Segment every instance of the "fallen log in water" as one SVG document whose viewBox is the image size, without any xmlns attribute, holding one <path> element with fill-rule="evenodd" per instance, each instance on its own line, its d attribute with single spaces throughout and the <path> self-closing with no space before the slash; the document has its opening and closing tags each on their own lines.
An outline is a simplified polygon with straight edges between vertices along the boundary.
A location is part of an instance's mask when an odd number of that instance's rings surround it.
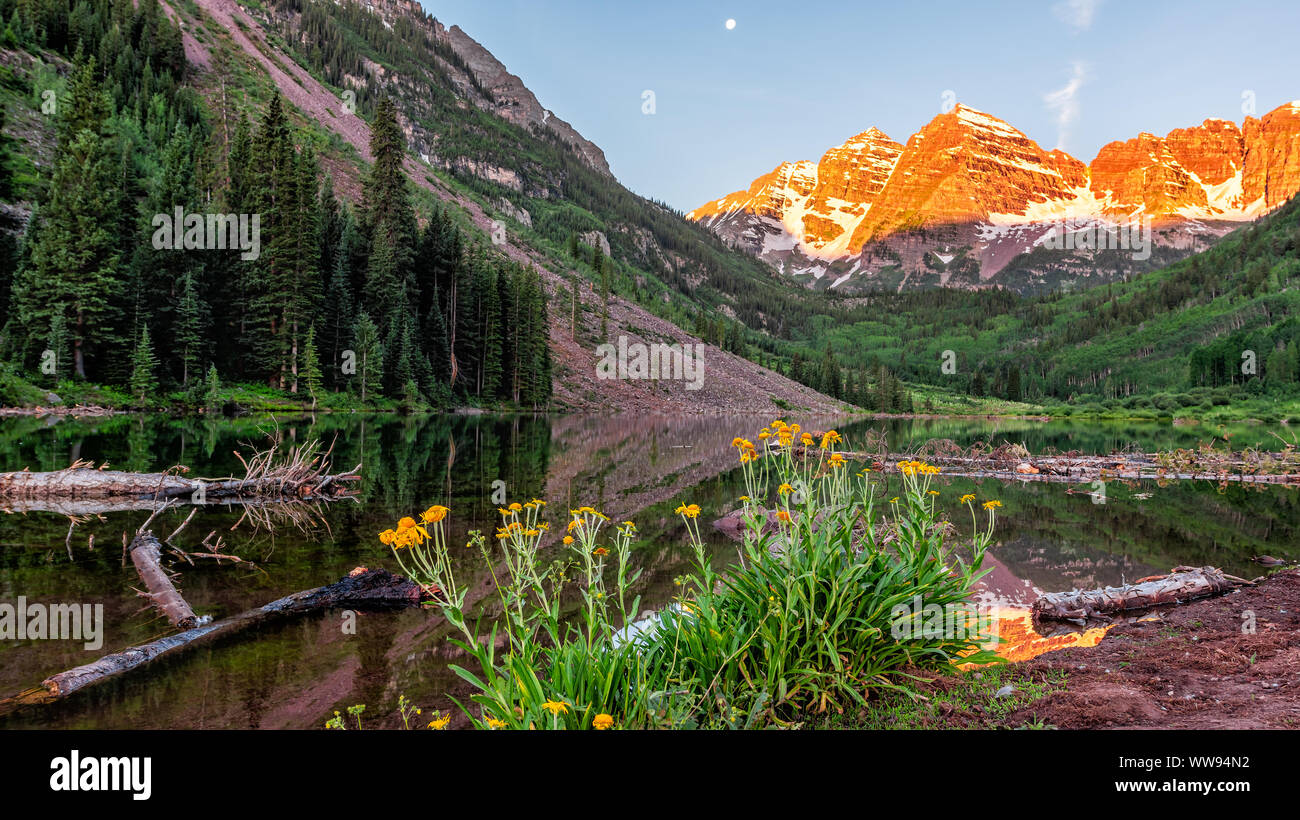
<svg viewBox="0 0 1300 820">
<path fill-rule="evenodd" d="M 147 595 L 155 606 L 167 617 L 172 626 L 182 629 L 190 629 L 198 625 L 198 618 L 176 588 L 168 574 L 161 565 L 161 545 L 152 532 L 143 531 L 137 533 L 130 545 L 131 558 L 147 590 Z"/>
<path fill-rule="evenodd" d="M 0 503 L 52 498 L 89 499 L 127 499 L 218 501 L 235 498 L 262 497 L 272 496 L 306 500 L 334 497 L 345 494 L 344 483 L 360 480 L 356 472 L 332 475 L 315 474 L 298 478 L 276 474 L 254 478 L 192 479 L 168 473 L 139 473 L 99 470 L 86 467 L 71 467 L 55 472 L 22 472 L 0 473 Z"/>
<path fill-rule="evenodd" d="M 1197 480 L 1259 484 L 1300 484 L 1300 458 L 1290 449 L 1277 453 L 1181 452 L 1177 454 L 1143 453 L 1101 455 L 1032 455 L 1017 445 L 977 455 L 960 455 L 947 452 L 898 453 L 882 451 L 841 451 L 845 458 L 867 463 L 870 468 L 882 472 L 896 472 L 898 463 L 919 457 L 930 463 L 941 467 L 945 476 L 1056 483 L 1076 483 L 1101 479 L 1130 481 L 1145 480 Z M 795 457 L 819 458 L 821 454 L 817 448 L 792 447 Z"/>
<path fill-rule="evenodd" d="M 359 480 L 360 465 L 349 473 L 328 474 L 328 452 L 320 453 L 318 442 L 312 441 L 281 453 L 276 447 L 257 453 L 245 462 L 246 477 L 213 479 L 187 478 L 174 471 L 158 473 L 140 473 L 95 469 L 87 462 L 78 462 L 66 469 L 52 472 L 0 472 L 0 508 L 21 510 L 53 500 L 64 502 L 91 502 L 187 501 L 198 504 L 247 499 L 326 500 L 346 495 L 345 484 Z"/>
<path fill-rule="evenodd" d="M 426 596 L 421 587 L 409 580 L 382 569 L 370 570 L 358 568 L 346 577 L 333 584 L 293 594 L 240 614 L 105 656 L 85 665 L 53 675 L 42 682 L 41 686 L 0 701 L 0 715 L 20 706 L 49 702 L 63 698 L 77 691 L 138 668 L 158 658 L 179 654 L 188 649 L 275 619 L 335 608 L 364 609 L 393 609 L 419 606 Z"/>
<path fill-rule="evenodd" d="M 1138 582 L 1117 587 L 1044 594 L 1033 603 L 1032 611 L 1035 618 L 1081 622 L 1093 617 L 1108 617 L 1110 613 L 1147 608 L 1181 602 L 1222 593 L 1254 582 L 1228 575 L 1218 568 L 1208 566 L 1197 568 L 1181 566 L 1173 569 L 1169 574 L 1142 579 Z"/>
</svg>

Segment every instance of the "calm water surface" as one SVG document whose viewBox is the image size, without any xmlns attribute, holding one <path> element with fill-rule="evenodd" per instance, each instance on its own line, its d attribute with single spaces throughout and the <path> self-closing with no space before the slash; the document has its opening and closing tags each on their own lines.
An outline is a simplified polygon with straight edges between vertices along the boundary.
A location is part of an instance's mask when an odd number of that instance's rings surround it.
<svg viewBox="0 0 1300 820">
<path fill-rule="evenodd" d="M 331 504 L 305 529 L 288 522 L 257 531 L 233 508 L 206 506 L 178 539 L 189 547 L 216 530 L 230 551 L 257 565 L 183 566 L 178 583 L 196 613 L 223 618 L 293 592 L 335 581 L 356 566 L 397 568 L 375 536 L 399 517 L 439 502 L 452 508 L 452 543 L 463 543 L 471 528 L 490 532 L 499 521 L 491 498 L 494 482 L 504 481 L 511 500 L 540 497 L 550 502 L 552 524 L 563 523 L 568 508 L 586 504 L 639 526 L 634 553 L 645 610 L 668 602 L 689 561 L 686 534 L 672 509 L 683 501 L 698 503 L 707 522 L 733 509 L 743 489 L 731 438 L 752 435 L 771 418 L 717 417 L 538 417 L 485 415 L 394 418 L 359 416 L 209 420 L 128 417 L 84 420 L 0 419 L 0 470 L 59 470 L 78 458 L 144 472 L 185 464 L 195 476 L 243 474 L 235 453 L 265 446 L 271 435 L 333 442 L 336 469 L 364 464 L 358 498 Z M 291 620 L 206 646 L 47 706 L 23 709 L 0 717 L 0 727 L 137 728 L 312 728 L 346 705 L 365 703 L 367 725 L 393 726 L 399 693 L 427 708 L 444 707 L 458 657 L 442 620 L 426 610 L 360 615 L 355 635 L 344 634 L 339 612 Z M 939 487 L 960 531 L 969 530 L 955 499 L 967 491 L 1003 502 L 991 563 L 993 584 L 1004 594 L 1030 601 L 1036 592 L 1120 583 L 1182 564 L 1213 564 L 1239 575 L 1259 574 L 1251 555 L 1300 556 L 1295 544 L 1300 511 L 1295 488 L 1220 486 L 1210 483 L 1109 485 L 1104 505 L 1066 485 L 947 479 Z M 77 641 L 0 641 L 0 697 L 38 684 L 44 677 L 171 631 L 134 591 L 141 583 L 123 553 L 123 536 L 143 523 L 146 512 L 121 512 L 75 523 L 55 512 L 8 512 L 0 517 L 0 602 L 93 603 L 105 606 L 104 648 L 90 653 Z M 1229 439 L 1234 448 L 1257 445 L 1276 449 L 1285 427 L 1009 420 L 831 421 L 787 414 L 808 429 L 836 426 L 850 444 L 883 433 L 895 451 L 938 437 L 958 444 L 1020 442 L 1036 454 L 1050 449 L 1101 454 L 1127 449 L 1167 449 Z M 480 597 L 490 589 L 479 555 L 461 555 L 456 574 Z M 735 545 L 705 526 L 718 565 L 734 561 Z M 189 512 L 181 509 L 161 515 L 152 529 L 169 534 Z"/>
</svg>

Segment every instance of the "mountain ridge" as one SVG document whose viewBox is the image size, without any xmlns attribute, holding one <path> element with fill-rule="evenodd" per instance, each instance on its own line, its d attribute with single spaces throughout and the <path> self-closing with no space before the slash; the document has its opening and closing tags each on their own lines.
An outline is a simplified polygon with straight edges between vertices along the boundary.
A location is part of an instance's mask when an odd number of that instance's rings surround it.
<svg viewBox="0 0 1300 820">
<path fill-rule="evenodd" d="M 689 390 L 683 381 L 603 380 L 596 376 L 597 352 L 581 338 L 595 335 L 602 319 L 591 310 L 580 310 L 577 330 L 552 322 L 549 341 L 555 359 L 554 398 L 557 408 L 582 411 L 767 412 L 779 402 L 820 412 L 838 412 L 844 405 L 832 398 L 726 350 L 616 294 L 609 297 L 608 322 L 631 343 L 671 343 L 699 345 L 707 362 L 708 377 L 700 390 Z M 523 242 L 514 230 L 497 231 L 498 226 L 532 218 L 504 200 L 491 209 L 458 192 L 427 170 L 435 166 L 489 180 L 510 190 L 552 197 L 552 191 L 535 191 L 511 169 L 459 156 L 434 157 L 438 138 L 401 111 L 398 118 L 409 144 L 404 169 L 411 184 L 462 210 L 472 227 L 485 236 L 496 236 L 492 244 L 509 259 L 538 269 L 549 300 L 560 301 L 577 283 L 574 271 L 556 265 L 556 260 Z M 267 38 L 264 24 L 235 0 L 195 0 L 195 6 L 225 28 L 237 46 L 267 72 L 280 94 L 311 119 L 343 139 L 363 162 L 371 159 L 365 120 L 358 116 L 338 117 L 339 97 Z M 497 117 L 537 132 L 542 126 L 534 112 L 546 110 L 516 76 L 468 35 L 457 36 L 425 13 L 417 3 L 400 0 L 373 0 L 367 6 L 390 26 L 398 14 L 411 14 L 416 26 L 427 25 L 434 37 L 446 34 L 465 66 L 448 66 L 450 79 L 464 90 L 474 84 L 456 73 L 468 69 L 489 94 L 475 94 L 478 107 Z M 612 180 L 603 153 L 557 116 L 547 116 L 544 124 L 591 169 Z M 331 165 L 339 191 L 356 200 L 360 195 L 360 170 L 337 162 Z M 212 63 L 207 48 L 186 32 L 187 57 L 200 66 Z"/>
<path fill-rule="evenodd" d="M 685 216 L 713 229 L 719 236 L 785 270 L 833 279 L 835 288 L 867 267 L 893 261 L 906 274 L 926 274 L 927 254 L 964 246 L 978 262 L 978 278 L 958 278 L 953 284 L 977 286 L 988 283 L 1015 257 L 1040 245 L 1045 232 L 1034 227 L 1063 220 L 1117 224 L 1149 219 L 1164 247 L 1196 251 L 1240 223 L 1277 208 L 1300 189 L 1300 103 L 1290 102 L 1238 124 L 1213 118 L 1159 137 L 1149 133 L 1104 145 L 1090 164 L 1057 149 L 1047 150 L 1002 119 L 962 104 L 935 117 L 902 144 L 873 127 L 826 151 L 819 161 L 784 162 L 746 188 L 699 206 Z M 935 235 L 923 250 L 908 246 L 918 231 Z M 1018 282 L 993 282 L 1015 288 Z"/>
</svg>

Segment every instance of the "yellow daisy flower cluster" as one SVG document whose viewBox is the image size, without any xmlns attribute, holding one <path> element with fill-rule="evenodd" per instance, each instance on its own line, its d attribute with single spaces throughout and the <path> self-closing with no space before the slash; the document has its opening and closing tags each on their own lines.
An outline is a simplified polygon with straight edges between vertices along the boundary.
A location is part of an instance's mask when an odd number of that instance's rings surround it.
<svg viewBox="0 0 1300 820">
<path fill-rule="evenodd" d="M 741 463 L 748 463 L 758 458 L 756 447 L 751 441 L 740 437 L 733 438 L 732 446 L 738 449 Z"/>
<path fill-rule="evenodd" d="M 434 505 L 421 514 L 421 522 L 417 522 L 414 518 L 407 516 L 402 518 L 398 521 L 395 529 L 387 529 L 380 533 L 378 537 L 381 543 L 394 549 L 410 548 L 421 545 L 431 537 L 423 524 L 441 522 L 450 510 L 446 507 Z"/>
<path fill-rule="evenodd" d="M 506 522 L 504 526 L 497 528 L 496 533 L 496 539 L 503 540 L 509 537 L 517 531 L 522 534 L 523 530 L 523 525 L 517 521 Z"/>
<path fill-rule="evenodd" d="M 696 504 L 689 504 L 691 505 L 681 504 L 675 511 L 676 514 L 681 515 L 687 518 L 693 519 L 697 518 L 701 511 L 701 508 Z"/>
<path fill-rule="evenodd" d="M 771 427 L 776 433 L 777 439 L 781 446 L 786 447 L 791 446 L 796 437 L 800 436 L 801 429 L 799 424 L 788 425 L 782 420 L 779 419 L 772 422 Z"/>
<path fill-rule="evenodd" d="M 900 461 L 897 466 L 902 473 L 907 476 L 920 475 L 935 475 L 939 473 L 941 468 L 918 460 Z"/>
<path fill-rule="evenodd" d="M 576 517 L 587 516 L 593 516 L 604 521 L 609 521 L 609 517 L 589 506 L 584 506 L 577 509 L 570 510 L 571 515 Z M 573 519 L 577 521 L 583 520 L 580 518 Z"/>
<path fill-rule="evenodd" d="M 428 728 L 434 730 L 445 730 L 450 722 L 450 715 L 442 715 L 438 712 L 439 717 L 428 723 Z"/>
<path fill-rule="evenodd" d="M 407 516 L 400 518 L 395 527 L 378 533 L 379 542 L 392 549 L 402 573 L 419 585 L 437 600 L 445 604 L 456 601 L 458 593 L 447 556 L 444 523 L 450 512 L 449 507 L 433 504 L 416 517 Z M 403 549 L 409 559 L 403 560 Z"/>
</svg>

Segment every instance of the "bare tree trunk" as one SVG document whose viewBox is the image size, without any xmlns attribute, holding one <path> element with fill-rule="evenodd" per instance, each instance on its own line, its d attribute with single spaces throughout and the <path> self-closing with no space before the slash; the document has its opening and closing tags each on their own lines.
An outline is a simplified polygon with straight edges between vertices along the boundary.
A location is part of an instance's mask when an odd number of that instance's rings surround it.
<svg viewBox="0 0 1300 820">
<path fill-rule="evenodd" d="M 296 395 L 299 391 L 298 372 L 298 324 L 296 320 L 291 324 L 291 344 L 290 367 L 292 376 L 291 381 L 291 392 Z"/>
<path fill-rule="evenodd" d="M 131 559 L 148 591 L 148 596 L 156 607 L 167 617 L 172 626 L 182 629 L 190 629 L 197 625 L 198 619 L 193 611 L 177 590 L 170 577 L 161 565 L 161 544 L 151 532 L 138 532 L 130 546 Z"/>
<path fill-rule="evenodd" d="M 1044 594 L 1034 602 L 1031 609 L 1037 618 L 1055 620 L 1085 620 L 1090 617 L 1105 616 L 1109 613 L 1184 602 L 1193 599 L 1218 594 L 1253 582 L 1227 575 L 1219 569 L 1210 566 L 1197 568 L 1181 566 L 1173 569 L 1170 574 L 1143 579 L 1138 582 L 1117 587 Z"/>
<path fill-rule="evenodd" d="M 358 570 L 333 584 L 293 594 L 240 614 L 102 657 L 94 662 L 51 676 L 43 681 L 40 688 L 27 691 L 0 702 L 0 714 L 20 706 L 57 700 L 79 690 L 140 667 L 159 657 L 178 654 L 191 647 L 208 642 L 218 636 L 227 636 L 273 619 L 299 615 L 335 608 L 364 609 L 394 609 L 419 606 L 424 595 L 422 589 L 412 581 L 382 569 Z"/>
<path fill-rule="evenodd" d="M 84 360 L 83 341 L 85 329 L 85 321 L 84 312 L 80 309 L 77 310 L 77 333 L 74 342 L 74 366 L 75 372 L 78 377 L 83 379 L 86 377 Z"/>
</svg>

